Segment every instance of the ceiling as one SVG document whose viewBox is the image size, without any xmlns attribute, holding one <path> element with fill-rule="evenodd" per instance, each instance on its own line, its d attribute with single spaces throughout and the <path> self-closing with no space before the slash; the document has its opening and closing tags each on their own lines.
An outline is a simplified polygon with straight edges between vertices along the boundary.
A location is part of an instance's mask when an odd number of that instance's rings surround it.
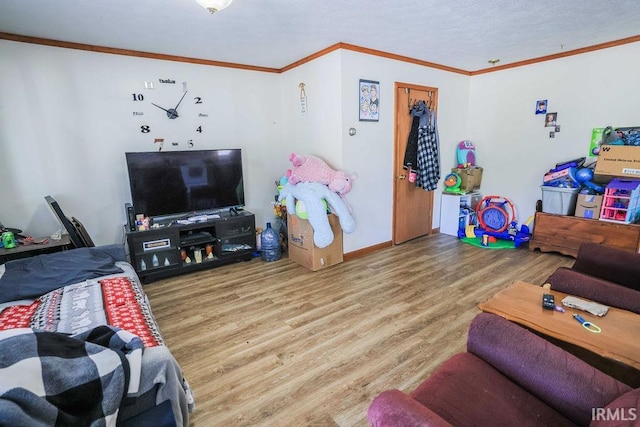
<svg viewBox="0 0 640 427">
<path fill-rule="evenodd" d="M 80 0 L 3 0 L 0 4 L 0 32 L 107 47 L 280 69 L 337 43 L 341 42 L 468 71 L 490 68 L 489 59 L 499 58 L 502 65 L 628 38 L 640 34 L 640 0 L 545 0 L 529 1 L 505 0 L 429 0 L 417 1 L 395 0 L 235 0 L 227 9 L 211 15 L 193 0 L 114 0 L 102 1 Z"/>
</svg>

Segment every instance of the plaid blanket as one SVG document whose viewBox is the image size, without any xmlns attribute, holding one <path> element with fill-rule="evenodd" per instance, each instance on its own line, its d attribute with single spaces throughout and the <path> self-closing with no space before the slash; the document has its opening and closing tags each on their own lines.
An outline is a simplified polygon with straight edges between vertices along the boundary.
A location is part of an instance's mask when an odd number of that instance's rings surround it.
<svg viewBox="0 0 640 427">
<path fill-rule="evenodd" d="M 21 425 L 38 426 L 115 426 L 120 404 L 128 393 L 137 393 L 140 381 L 143 345 L 141 340 L 131 333 L 109 326 L 100 326 L 72 337 L 61 333 L 22 328 L 0 331 L 0 425 L 15 426 Z"/>
</svg>

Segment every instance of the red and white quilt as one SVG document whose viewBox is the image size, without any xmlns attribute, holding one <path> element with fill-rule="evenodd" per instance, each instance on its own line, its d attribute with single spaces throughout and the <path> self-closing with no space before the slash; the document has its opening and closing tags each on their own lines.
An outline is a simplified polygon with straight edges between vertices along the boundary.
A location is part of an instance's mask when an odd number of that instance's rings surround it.
<svg viewBox="0 0 640 427">
<path fill-rule="evenodd" d="M 145 347 L 152 347 L 165 344 L 150 310 L 144 293 L 139 282 L 129 277 L 114 277 L 106 279 L 89 280 L 57 289 L 39 297 L 32 304 L 11 306 L 0 312 L 0 330 L 16 328 L 29 328 L 73 334 L 77 334 L 105 324 L 112 325 L 138 336 L 143 342 Z"/>
</svg>

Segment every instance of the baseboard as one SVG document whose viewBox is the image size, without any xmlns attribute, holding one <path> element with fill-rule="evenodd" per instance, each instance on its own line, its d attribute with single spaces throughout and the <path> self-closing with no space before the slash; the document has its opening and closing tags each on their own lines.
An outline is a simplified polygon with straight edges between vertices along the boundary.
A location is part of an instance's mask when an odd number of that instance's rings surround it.
<svg viewBox="0 0 640 427">
<path fill-rule="evenodd" d="M 387 248 L 393 246 L 391 240 L 386 242 L 380 243 L 372 246 L 360 249 L 347 253 L 345 253 L 343 257 L 344 261 L 346 261 L 360 257 L 374 252 L 381 249 Z"/>
</svg>

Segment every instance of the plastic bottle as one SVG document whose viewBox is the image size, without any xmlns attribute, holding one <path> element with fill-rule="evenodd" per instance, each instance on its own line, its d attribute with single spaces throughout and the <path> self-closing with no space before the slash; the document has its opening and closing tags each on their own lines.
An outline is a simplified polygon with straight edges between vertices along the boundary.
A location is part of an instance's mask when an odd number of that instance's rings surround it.
<svg viewBox="0 0 640 427">
<path fill-rule="evenodd" d="M 267 221 L 266 225 L 266 229 L 262 231 L 261 236 L 261 255 L 263 260 L 268 262 L 280 260 L 281 256 L 280 240 L 278 232 L 271 227 L 271 223 Z"/>
<path fill-rule="evenodd" d="M 146 270 L 146 264 L 144 260 L 144 258 L 141 262 L 141 263 L 140 267 L 142 271 Z"/>
<path fill-rule="evenodd" d="M 159 265 L 159 260 L 156 254 L 154 254 L 152 258 L 152 263 L 153 267 L 158 267 Z"/>
</svg>

